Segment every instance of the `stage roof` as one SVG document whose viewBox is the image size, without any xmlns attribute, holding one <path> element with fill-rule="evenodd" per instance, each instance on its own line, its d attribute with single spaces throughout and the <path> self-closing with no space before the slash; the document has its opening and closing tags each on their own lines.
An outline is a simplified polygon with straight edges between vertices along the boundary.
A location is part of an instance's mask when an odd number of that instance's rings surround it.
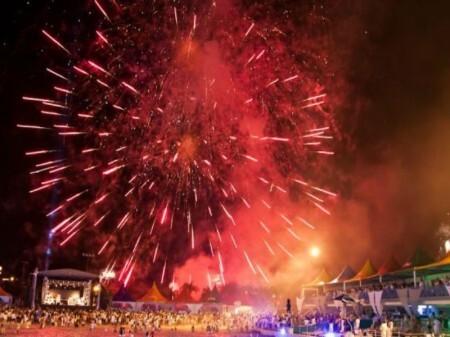
<svg viewBox="0 0 450 337">
<path fill-rule="evenodd" d="M 55 270 L 40 271 L 38 272 L 38 276 L 49 277 L 47 278 L 69 279 L 85 280 L 98 279 L 99 277 L 99 275 L 98 275 L 83 271 L 74 269 L 53 269 Z"/>
</svg>

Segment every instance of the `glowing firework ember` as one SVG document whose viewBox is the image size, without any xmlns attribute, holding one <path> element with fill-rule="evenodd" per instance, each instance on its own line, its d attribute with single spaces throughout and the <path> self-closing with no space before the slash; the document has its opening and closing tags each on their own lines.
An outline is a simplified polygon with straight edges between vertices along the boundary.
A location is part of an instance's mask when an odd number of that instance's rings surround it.
<svg viewBox="0 0 450 337">
<path fill-rule="evenodd" d="M 250 272 L 265 282 L 270 280 L 265 261 L 274 256 L 292 257 L 303 238 L 314 228 L 303 205 L 308 205 L 325 216 L 331 214 L 325 203 L 336 194 L 309 182 L 308 177 L 332 151 L 333 125 L 321 70 L 326 62 L 291 21 L 297 13 L 280 9 L 272 4 L 241 6 L 205 1 L 186 4 L 181 1 L 167 2 L 96 0 L 91 4 L 98 14 L 98 23 L 89 36 L 93 39 L 81 47 L 74 46 L 71 37 L 52 29 L 42 29 L 42 37 L 68 60 L 62 66 L 46 70 L 54 79 L 54 92 L 46 97 L 23 96 L 38 107 L 44 117 L 39 125 L 21 123 L 18 127 L 51 134 L 55 147 L 33 147 L 26 154 L 39 160 L 31 173 L 40 179 L 29 193 L 57 193 L 59 201 L 45 212 L 56 221 L 51 231 L 63 246 L 81 239 L 94 243 L 98 252 L 110 265 L 121 266 L 117 274 L 121 281 L 127 283 L 137 271 L 151 274 L 162 283 L 173 279 L 173 267 L 182 265 L 190 256 L 209 255 L 223 283 L 227 277 L 227 260 L 236 255 Z M 278 20 L 271 16 L 269 8 L 277 13 Z M 300 14 L 311 18 L 309 11 Z"/>
</svg>

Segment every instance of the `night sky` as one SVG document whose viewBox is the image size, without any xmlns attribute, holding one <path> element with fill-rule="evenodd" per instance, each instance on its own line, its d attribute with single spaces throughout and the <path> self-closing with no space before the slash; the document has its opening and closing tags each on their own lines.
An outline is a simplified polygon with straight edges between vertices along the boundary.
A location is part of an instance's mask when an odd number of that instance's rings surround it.
<svg viewBox="0 0 450 337">
<path fill-rule="evenodd" d="M 323 2 L 328 23 L 326 28 L 332 88 L 333 106 L 341 136 L 335 147 L 336 154 L 330 162 L 327 171 L 333 172 L 333 178 L 329 179 L 332 189 L 340 195 L 333 207 L 333 216 L 320 226 L 315 242 L 322 248 L 321 260 L 315 262 L 315 268 L 325 265 L 334 275 L 347 263 L 357 270 L 366 257 L 371 257 L 378 267 L 392 254 L 402 263 L 411 255 L 416 247 L 422 247 L 435 256 L 438 250 L 436 229 L 450 208 L 450 40 L 448 35 L 450 3 L 444 0 L 440 1 L 389 0 L 377 1 L 338 0 Z M 71 10 L 86 10 L 75 5 L 61 5 L 62 1 L 26 1 L 19 0 L 8 3 L 1 12 L 1 28 L 0 81 L 2 164 L 0 193 L 2 241 L 0 248 L 0 265 L 18 274 L 24 264 L 29 268 L 38 264 L 41 268 L 48 223 L 38 204 L 28 196 L 30 180 L 28 173 L 32 163 L 24 154 L 37 139 L 15 127 L 29 108 L 20 98 L 26 93 L 44 94 L 52 83 L 46 82 L 45 67 L 56 59 L 45 48 L 47 44 L 40 32 L 43 23 L 57 19 L 61 7 L 71 6 Z M 54 268 L 68 264 L 84 269 L 86 261 L 80 255 L 89 249 L 80 245 L 76 251 L 54 253 Z M 73 21 L 74 16 L 64 13 L 62 17 Z"/>
</svg>

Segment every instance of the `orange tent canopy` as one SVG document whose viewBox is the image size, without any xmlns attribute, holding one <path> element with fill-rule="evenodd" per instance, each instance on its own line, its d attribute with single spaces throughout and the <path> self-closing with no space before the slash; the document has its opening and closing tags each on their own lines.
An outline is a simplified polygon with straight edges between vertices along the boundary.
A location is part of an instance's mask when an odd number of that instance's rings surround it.
<svg viewBox="0 0 450 337">
<path fill-rule="evenodd" d="M 155 283 L 153 283 L 153 284 L 146 294 L 139 299 L 138 302 L 168 302 L 166 298 L 162 295 Z"/>
</svg>

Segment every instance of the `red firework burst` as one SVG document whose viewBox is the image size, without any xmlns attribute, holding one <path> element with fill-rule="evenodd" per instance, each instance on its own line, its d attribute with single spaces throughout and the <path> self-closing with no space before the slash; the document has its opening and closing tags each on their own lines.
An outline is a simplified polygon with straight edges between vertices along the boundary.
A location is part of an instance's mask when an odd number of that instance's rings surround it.
<svg viewBox="0 0 450 337">
<path fill-rule="evenodd" d="M 44 117 L 41 126 L 24 124 L 17 126 L 49 132 L 56 145 L 50 149 L 34 149 L 26 154 L 40 159 L 31 173 L 39 177 L 30 193 L 52 191 L 58 195 L 60 203 L 49 210 L 47 215 L 58 219 L 51 231 L 58 239 L 61 246 L 80 237 L 96 245 L 98 254 L 105 256 L 109 268 L 120 266 L 119 279 L 127 284 L 136 269 L 150 271 L 164 282 L 168 268 L 181 265 L 192 256 L 208 255 L 216 265 L 221 281 L 225 283 L 228 261 L 235 255 L 248 266 L 248 270 L 269 283 L 266 259 L 274 255 L 295 256 L 299 241 L 314 228 L 303 205 L 309 204 L 325 215 L 331 214 L 324 204 L 336 194 L 310 183 L 307 177 L 322 164 L 323 158 L 332 154 L 332 136 L 335 131 L 324 85 L 325 60 L 303 33 L 297 32 L 302 25 L 292 20 L 299 13 L 311 21 L 311 9 L 284 9 L 278 4 L 228 6 L 210 1 L 195 1 L 189 4 L 145 1 L 125 2 L 96 0 L 93 5 L 101 16 L 95 29 L 82 46 L 66 42 L 68 38 L 49 29 L 42 30 L 43 36 L 67 57 L 67 66 L 47 70 L 55 79 L 54 94 L 48 98 L 22 97 L 35 103 Z"/>
</svg>

